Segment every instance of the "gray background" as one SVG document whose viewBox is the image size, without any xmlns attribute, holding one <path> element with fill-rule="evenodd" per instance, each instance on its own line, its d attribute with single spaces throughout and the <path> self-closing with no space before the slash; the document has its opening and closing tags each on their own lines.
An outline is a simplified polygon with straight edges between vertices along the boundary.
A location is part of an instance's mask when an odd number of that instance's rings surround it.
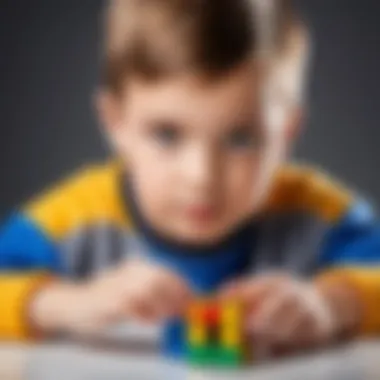
<svg viewBox="0 0 380 380">
<path fill-rule="evenodd" d="M 18 204 L 82 164 L 100 159 L 106 155 L 106 149 L 99 134 L 91 99 L 97 81 L 100 34 L 99 21 L 101 0 L 0 0 L 0 216 L 3 216 Z M 376 0 L 299 0 L 300 5 L 312 29 L 315 39 L 315 47 L 310 94 L 309 116 L 297 152 L 297 156 L 322 166 L 380 204 L 380 178 L 378 171 L 380 132 L 378 124 L 380 119 L 379 83 L 380 51 L 380 2 Z"/>
</svg>

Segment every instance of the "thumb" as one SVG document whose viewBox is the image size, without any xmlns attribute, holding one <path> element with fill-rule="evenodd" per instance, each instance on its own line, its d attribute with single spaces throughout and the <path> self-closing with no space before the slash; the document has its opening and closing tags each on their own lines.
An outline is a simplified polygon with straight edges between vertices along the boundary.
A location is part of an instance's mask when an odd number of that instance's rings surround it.
<svg viewBox="0 0 380 380">
<path fill-rule="evenodd" d="M 227 283 L 221 287 L 218 293 L 218 299 L 223 300 L 228 300 L 235 299 L 239 298 L 240 292 L 241 294 L 241 289 L 243 286 L 243 280 L 234 280 Z"/>
</svg>

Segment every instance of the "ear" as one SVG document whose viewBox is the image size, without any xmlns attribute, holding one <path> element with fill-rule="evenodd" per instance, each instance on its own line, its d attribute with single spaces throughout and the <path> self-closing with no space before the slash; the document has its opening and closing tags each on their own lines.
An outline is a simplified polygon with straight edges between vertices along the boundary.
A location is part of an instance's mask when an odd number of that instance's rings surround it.
<svg viewBox="0 0 380 380">
<path fill-rule="evenodd" d="M 288 122 L 288 124 L 286 128 L 286 138 L 289 144 L 291 145 L 293 144 L 295 140 L 297 140 L 301 133 L 304 120 L 304 112 L 302 108 L 300 107 L 296 107 L 291 113 Z"/>
<path fill-rule="evenodd" d="M 118 127 L 122 119 L 121 110 L 120 100 L 115 95 L 108 91 L 101 89 L 95 95 L 95 104 L 99 120 L 101 125 L 105 130 L 106 133 L 113 133 Z"/>
</svg>

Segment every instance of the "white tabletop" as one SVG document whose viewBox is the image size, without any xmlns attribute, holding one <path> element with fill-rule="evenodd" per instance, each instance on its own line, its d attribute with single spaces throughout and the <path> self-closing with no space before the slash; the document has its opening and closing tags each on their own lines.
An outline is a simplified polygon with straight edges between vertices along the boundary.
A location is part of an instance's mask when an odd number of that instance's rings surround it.
<svg viewBox="0 0 380 380">
<path fill-rule="evenodd" d="M 372 341 L 365 341 L 352 343 L 343 347 L 312 354 L 252 365 L 248 368 L 237 370 L 205 370 L 191 368 L 186 364 L 172 362 L 161 356 L 155 341 L 148 339 L 135 340 L 119 338 L 98 339 L 80 343 L 66 342 L 37 345 L 25 345 L 13 343 L 0 344 L 0 380 L 139 380 L 203 380 L 226 379 L 243 380 L 247 379 L 266 380 L 374 380 L 380 379 L 380 342 Z"/>
</svg>

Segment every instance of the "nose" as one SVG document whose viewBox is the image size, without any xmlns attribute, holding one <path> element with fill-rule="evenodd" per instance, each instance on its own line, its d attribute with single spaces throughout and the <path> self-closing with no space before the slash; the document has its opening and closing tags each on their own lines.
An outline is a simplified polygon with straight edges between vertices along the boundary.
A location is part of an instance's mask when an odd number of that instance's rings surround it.
<svg viewBox="0 0 380 380">
<path fill-rule="evenodd" d="M 212 149 L 206 146 L 194 146 L 189 149 L 188 154 L 184 163 L 185 167 L 184 171 L 185 173 L 187 182 L 190 186 L 199 190 L 208 191 L 212 189 L 213 184 L 215 180 L 216 172 L 217 168 L 215 155 L 212 150 Z"/>
</svg>

